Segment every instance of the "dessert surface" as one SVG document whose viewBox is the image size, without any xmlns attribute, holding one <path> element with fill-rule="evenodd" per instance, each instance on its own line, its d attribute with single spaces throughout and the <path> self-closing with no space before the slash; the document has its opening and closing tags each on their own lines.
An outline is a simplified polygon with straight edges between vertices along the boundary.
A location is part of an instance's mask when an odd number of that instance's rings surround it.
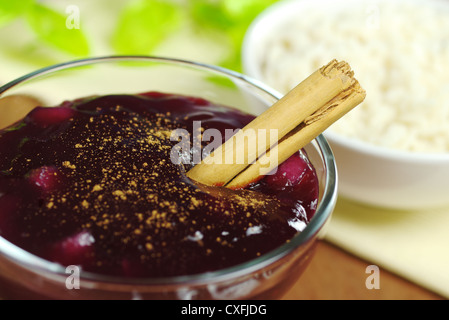
<svg viewBox="0 0 449 320">
<path fill-rule="evenodd" d="M 204 186 L 189 179 L 185 174 L 193 165 L 195 148 L 188 154 L 182 155 L 189 160 L 178 164 L 170 160 L 173 149 L 178 142 L 172 135 L 173 130 L 182 129 L 199 137 L 206 129 L 215 129 L 224 134 L 225 130 L 243 128 L 254 116 L 198 98 L 158 92 L 149 92 L 137 95 L 112 95 L 88 97 L 66 102 L 53 108 L 37 107 L 21 121 L 0 132 L 0 235 L 20 247 L 45 259 L 67 265 L 80 265 L 84 270 L 101 274 L 130 277 L 163 277 L 195 274 L 208 271 L 214 271 L 246 262 L 282 245 L 303 229 L 313 215 L 317 205 L 318 185 L 316 173 L 303 152 L 299 152 L 280 165 L 275 174 L 269 175 L 241 190 Z M 201 121 L 201 132 L 194 132 L 193 121 Z M 203 149 L 208 142 L 202 142 Z"/>
</svg>

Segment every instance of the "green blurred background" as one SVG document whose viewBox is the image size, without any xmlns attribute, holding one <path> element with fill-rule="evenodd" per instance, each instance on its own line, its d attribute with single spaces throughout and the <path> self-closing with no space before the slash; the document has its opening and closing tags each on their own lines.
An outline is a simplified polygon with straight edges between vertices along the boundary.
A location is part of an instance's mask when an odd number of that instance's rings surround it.
<svg viewBox="0 0 449 320">
<path fill-rule="evenodd" d="M 215 64 L 241 72 L 240 55 L 240 48 L 246 30 L 255 17 L 262 11 L 277 0 L 108 0 L 19 0 L 0 0 L 0 85 L 17 77 L 42 67 L 71 60 L 95 56 L 128 54 L 155 55 L 186 59 Z"/>
</svg>

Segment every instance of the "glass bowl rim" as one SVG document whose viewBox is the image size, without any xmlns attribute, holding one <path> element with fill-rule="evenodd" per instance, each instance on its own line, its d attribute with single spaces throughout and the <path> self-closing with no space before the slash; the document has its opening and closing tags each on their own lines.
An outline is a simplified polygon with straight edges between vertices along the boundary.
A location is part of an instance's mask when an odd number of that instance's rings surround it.
<svg viewBox="0 0 449 320">
<path fill-rule="evenodd" d="M 110 276 L 85 271 L 81 272 L 81 281 L 89 281 L 111 283 L 122 285 L 138 285 L 142 286 L 161 285 L 174 285 L 217 282 L 232 279 L 249 274 L 262 269 L 279 260 L 293 251 L 318 233 L 331 215 L 336 201 L 337 193 L 337 168 L 331 148 L 323 134 L 321 134 L 313 140 L 317 143 L 315 147 L 320 154 L 325 168 L 325 183 L 321 200 L 313 217 L 303 231 L 294 237 L 288 242 L 269 252 L 249 261 L 233 266 L 214 271 L 190 275 L 154 278 L 147 277 L 141 278 Z M 135 61 L 158 62 L 165 64 L 178 65 L 200 69 L 227 77 L 237 79 L 269 95 L 277 100 L 281 98 L 281 94 L 258 80 L 238 72 L 214 65 L 190 60 L 157 56 L 137 55 L 117 55 L 94 57 L 74 60 L 41 68 L 17 78 L 0 87 L 0 96 L 8 90 L 25 82 L 42 76 L 60 71 L 92 64 L 125 61 Z M 0 236 L 0 253 L 9 260 L 14 262 L 34 272 L 39 271 L 61 276 L 67 277 L 66 267 L 60 264 L 43 259 L 22 249 Z"/>
</svg>

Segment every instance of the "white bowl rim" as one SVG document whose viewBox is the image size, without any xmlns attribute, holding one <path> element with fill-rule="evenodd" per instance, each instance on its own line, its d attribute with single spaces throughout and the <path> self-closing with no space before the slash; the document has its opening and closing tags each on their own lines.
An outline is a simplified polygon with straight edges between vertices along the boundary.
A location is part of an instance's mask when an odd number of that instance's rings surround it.
<svg viewBox="0 0 449 320">
<path fill-rule="evenodd" d="M 331 142 L 336 143 L 347 148 L 370 156 L 387 159 L 388 160 L 405 162 L 410 163 L 421 163 L 436 164 L 449 162 L 449 152 L 440 153 L 416 152 L 395 149 L 377 145 L 356 138 L 348 137 L 332 131 L 330 129 L 323 133 L 325 137 Z"/>
</svg>

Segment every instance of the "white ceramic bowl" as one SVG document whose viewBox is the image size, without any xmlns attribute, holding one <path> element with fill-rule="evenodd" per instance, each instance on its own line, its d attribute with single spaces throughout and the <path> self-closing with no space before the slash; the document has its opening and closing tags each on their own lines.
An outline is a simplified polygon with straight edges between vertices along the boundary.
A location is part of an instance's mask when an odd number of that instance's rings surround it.
<svg viewBox="0 0 449 320">
<path fill-rule="evenodd" d="M 335 154 L 339 175 L 339 194 L 344 197 L 370 205 L 403 210 L 426 209 L 441 206 L 449 205 L 449 153 L 438 153 L 432 154 L 393 150 L 388 148 L 367 143 L 359 139 L 345 137 L 327 129 L 324 135 L 328 140 Z M 250 76 L 260 80 L 279 90 L 274 83 L 267 81 L 260 69 L 263 64 L 262 55 L 267 45 L 266 38 L 282 23 L 288 19 L 307 19 L 307 15 L 303 14 L 305 8 L 309 6 L 317 6 L 328 9 L 332 6 L 343 6 L 353 4 L 361 0 L 332 1 L 326 0 L 300 0 L 298 1 L 281 1 L 264 11 L 252 24 L 248 30 L 243 43 L 242 54 L 243 71 Z M 449 11 L 449 2 L 437 1 L 416 1 L 416 3 L 428 3 L 446 6 Z M 377 92 L 367 92 L 368 95 L 375 95 Z M 302 63 L 299 55 L 297 63 Z"/>
</svg>

